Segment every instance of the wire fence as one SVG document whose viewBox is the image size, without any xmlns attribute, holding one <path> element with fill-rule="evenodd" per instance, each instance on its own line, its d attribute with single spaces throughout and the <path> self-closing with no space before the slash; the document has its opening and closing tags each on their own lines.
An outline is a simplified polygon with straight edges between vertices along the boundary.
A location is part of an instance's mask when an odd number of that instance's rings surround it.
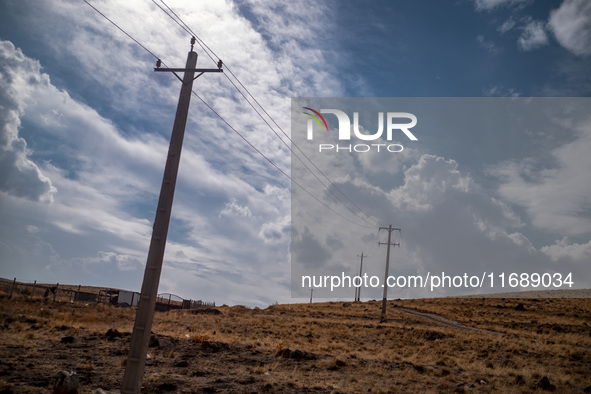
<svg viewBox="0 0 591 394">
<path fill-rule="evenodd" d="M 53 284 L 19 281 L 15 277 L 13 281 L 0 279 L 0 296 L 10 299 L 32 300 L 40 300 L 46 302 L 94 302 L 110 304 L 122 307 L 137 307 L 140 297 L 140 293 L 116 289 L 101 288 L 78 285 L 60 285 L 59 283 Z M 157 296 L 155 308 L 156 311 L 168 311 L 176 309 L 195 309 L 209 307 L 215 307 L 215 302 L 210 302 L 199 300 L 184 299 L 176 295 L 168 293 L 164 293 Z"/>
</svg>

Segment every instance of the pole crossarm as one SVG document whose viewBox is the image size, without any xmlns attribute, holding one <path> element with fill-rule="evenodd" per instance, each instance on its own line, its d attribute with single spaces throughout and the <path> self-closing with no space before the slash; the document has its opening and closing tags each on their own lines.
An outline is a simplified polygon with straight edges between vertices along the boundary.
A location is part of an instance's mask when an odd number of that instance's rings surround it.
<svg viewBox="0 0 591 394">
<path fill-rule="evenodd" d="M 195 68 L 191 69 L 181 68 L 160 68 L 156 67 L 158 68 L 154 68 L 154 71 L 159 72 L 223 72 L 223 69 L 216 69 L 218 68 L 213 69 L 209 69 Z"/>
<path fill-rule="evenodd" d="M 191 69 L 185 68 L 165 68 L 157 67 L 153 69 L 156 72 L 170 72 L 174 73 L 177 78 L 182 81 L 182 79 L 175 73 L 178 72 L 184 72 L 186 73 L 188 72 L 195 73 L 197 72 L 200 73 L 191 80 L 195 80 L 205 73 L 210 72 L 223 72 L 223 69 L 219 68 L 215 69 L 207 69 L 195 68 Z"/>
</svg>

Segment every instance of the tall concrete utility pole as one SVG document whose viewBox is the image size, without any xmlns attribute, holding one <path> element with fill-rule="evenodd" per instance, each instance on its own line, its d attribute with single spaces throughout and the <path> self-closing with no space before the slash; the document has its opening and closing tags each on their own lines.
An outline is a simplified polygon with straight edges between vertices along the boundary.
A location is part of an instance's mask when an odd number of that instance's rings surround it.
<svg viewBox="0 0 591 394">
<path fill-rule="evenodd" d="M 161 63 L 158 59 L 156 71 L 184 72 L 184 75 L 171 137 L 170 143 L 153 229 L 152 235 L 134 327 L 121 390 L 121 394 L 136 394 L 140 393 L 152 325 L 168 230 L 182 146 L 189 108 L 195 72 L 202 72 L 197 77 L 206 72 L 221 72 L 221 60 L 218 64 L 218 69 L 195 69 L 198 55 L 193 50 L 195 38 L 191 39 L 191 50 L 188 54 L 185 69 L 160 68 Z"/>
<path fill-rule="evenodd" d="M 394 228 L 390 224 L 388 228 L 382 227 L 378 230 L 388 230 L 388 239 L 387 243 L 378 243 L 378 245 L 385 244 L 388 246 L 387 251 L 386 263 L 385 274 L 383 285 L 384 290 L 383 291 L 382 309 L 381 318 L 382 321 L 385 321 L 386 315 L 387 291 L 388 287 L 387 280 L 389 273 L 390 246 L 400 246 L 400 243 L 391 243 L 391 237 L 392 231 L 397 231 L 401 232 L 401 228 Z"/>
<path fill-rule="evenodd" d="M 361 255 L 356 255 L 361 258 L 360 264 L 360 268 L 359 277 L 363 276 L 362 275 L 362 271 L 363 261 L 364 256 L 363 251 Z M 360 294 L 361 286 L 360 286 L 356 288 L 355 301 L 360 301 Z M 365 257 L 367 257 L 366 255 Z"/>
</svg>

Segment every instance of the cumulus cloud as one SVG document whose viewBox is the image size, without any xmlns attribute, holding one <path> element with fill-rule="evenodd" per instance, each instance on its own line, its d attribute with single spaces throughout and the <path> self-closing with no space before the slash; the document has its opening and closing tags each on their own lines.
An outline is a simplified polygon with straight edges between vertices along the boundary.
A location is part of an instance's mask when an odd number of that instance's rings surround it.
<svg viewBox="0 0 591 394">
<path fill-rule="evenodd" d="M 549 28 L 554 34 L 558 42 L 564 47 L 573 53 L 580 56 L 588 56 L 591 52 L 591 2 L 584 0 L 565 0 L 558 9 L 551 12 L 548 24 Z"/>
<path fill-rule="evenodd" d="M 432 154 L 424 154 L 403 171 L 402 185 L 389 190 L 374 187 L 362 181 L 366 173 L 351 170 L 352 182 L 337 185 L 349 191 L 351 187 L 358 190 L 351 195 L 365 196 L 363 207 L 369 214 L 379 218 L 381 225 L 391 224 L 395 227 L 401 227 L 404 235 L 404 247 L 393 252 L 397 263 L 390 272 L 394 275 L 436 272 L 457 273 L 508 269 L 516 264 L 524 269 L 533 267 L 540 254 L 524 234 L 514 231 L 523 226 L 521 218 L 504 202 L 492 196 L 463 171 L 455 160 Z M 350 258 L 363 250 L 370 255 L 366 269 L 369 274 L 383 275 L 384 248 L 369 248 L 362 234 L 366 234 L 371 244 L 378 243 L 367 231 L 348 224 L 327 212 L 318 212 L 313 201 L 306 203 L 296 194 L 293 214 L 295 218 L 293 225 L 296 232 L 292 243 L 294 272 L 291 279 L 306 275 L 347 272 L 352 274 L 359 263 Z M 405 290 L 396 289 L 400 296 L 416 297 L 421 292 L 417 289 Z M 329 247 L 328 236 L 340 240 L 341 244 L 337 249 Z M 376 293 L 368 289 L 367 297 L 376 297 Z M 448 294 L 454 290 L 449 289 L 436 294 Z M 386 242 L 382 231 L 380 242 Z M 295 289 L 301 284 L 294 282 Z M 323 290 L 318 289 L 320 297 Z"/>
<path fill-rule="evenodd" d="M 220 212 L 220 216 L 239 216 L 243 217 L 248 218 L 252 217 L 253 215 L 248 206 L 243 206 L 239 205 L 236 201 L 231 201 L 225 204 L 224 209 Z"/>
<path fill-rule="evenodd" d="M 443 199 L 447 191 L 454 190 L 464 192 L 468 192 L 471 181 L 469 177 L 463 176 L 458 169 L 458 164 L 452 159 L 447 160 L 444 158 L 427 154 L 420 157 L 419 161 L 406 170 L 404 176 L 405 182 L 403 186 L 392 191 L 390 194 L 394 203 L 402 208 L 417 211 L 430 210 Z"/>
<path fill-rule="evenodd" d="M 100 267 L 108 266 L 128 280 L 145 258 L 179 87 L 174 76 L 150 72 L 155 60 L 84 4 L 69 0 L 39 4 L 26 0 L 10 5 L 19 25 L 28 25 L 30 37 L 43 37 L 50 30 L 53 36 L 43 45 L 45 69 L 58 73 L 59 89 L 47 81 L 15 116 L 26 121 L 28 131 L 43 147 L 38 171 L 52 181 L 54 206 L 50 213 L 35 205 L 24 210 L 22 202 L 10 200 L 11 209 L 19 215 L 3 217 L 3 226 L 37 228 L 35 235 L 58 250 L 52 270 L 66 266 L 95 279 L 104 275 Z M 217 283 L 230 283 L 237 288 L 228 299 L 227 289 L 212 287 L 212 296 L 224 302 L 243 302 L 247 284 L 241 284 L 241 277 L 253 283 L 257 276 L 270 275 L 276 283 L 269 286 L 284 290 L 279 299 L 285 300 L 289 261 L 290 207 L 289 183 L 198 101 L 193 99 L 183 150 L 162 280 L 165 289 L 182 295 L 193 293 L 194 284 L 182 283 L 169 275 L 183 269 L 195 276 L 206 275 Z M 288 112 L 290 96 L 343 93 L 341 81 L 331 73 L 330 64 L 340 55 L 309 44 L 311 37 L 330 37 L 332 27 L 323 13 L 330 11 L 311 1 L 289 4 L 278 1 L 270 4 L 217 2 L 204 3 L 197 12 L 190 1 L 170 4 L 224 61 L 289 135 Z M 183 65 L 189 41 L 184 33 L 151 3 L 102 2 L 98 7 L 172 67 Z M 290 163 L 286 147 L 273 135 L 221 74 L 196 80 L 198 94 L 281 168 L 288 171 Z M 6 243 L 26 250 L 26 238 L 8 235 Z M 198 48 L 200 66 L 209 67 L 210 59 Z M 21 254 L 31 267 L 41 264 L 39 255 L 29 259 Z M 241 239 L 240 248 L 227 247 Z M 318 12 L 301 12 L 314 6 Z M 11 98 L 20 92 L 6 92 Z M 49 243 L 48 232 L 54 231 Z M 31 220 L 34 215 L 44 220 Z"/>
<path fill-rule="evenodd" d="M 550 168 L 534 158 L 526 158 L 522 160 L 500 163 L 493 171 L 502 181 L 499 188 L 499 192 L 504 198 L 525 208 L 535 226 L 568 235 L 588 235 L 591 231 L 591 218 L 588 213 L 588 208 L 591 204 L 591 185 L 588 180 L 589 157 L 588 153 L 591 148 L 591 122 L 588 120 L 569 126 L 570 120 L 556 126 L 576 131 L 574 140 L 551 149 L 551 160 L 544 160 L 554 163 Z"/>
<path fill-rule="evenodd" d="M 519 47 L 520 48 L 525 51 L 529 51 L 548 44 L 548 38 L 545 29 L 545 25 L 543 22 L 534 20 L 529 20 L 522 29 L 522 33 L 517 42 Z"/>
<path fill-rule="evenodd" d="M 50 78 L 45 74 L 40 74 L 40 66 L 38 62 L 28 58 L 10 42 L 0 40 L 0 166 L 2 170 L 0 174 L 0 189 L 16 196 L 37 200 L 51 201 L 56 190 L 51 181 L 30 157 L 30 151 L 25 140 L 19 136 L 20 119 L 24 112 L 30 99 L 37 91 L 39 86 L 47 86 Z"/>
<path fill-rule="evenodd" d="M 591 241 L 585 244 L 575 243 L 569 243 L 567 238 L 565 236 L 564 238 L 556 242 L 552 245 L 542 247 L 541 250 L 554 261 L 558 261 L 562 259 L 570 259 L 581 263 L 591 261 Z"/>
<path fill-rule="evenodd" d="M 392 251 L 396 263 L 391 268 L 391 275 L 411 275 L 444 272 L 451 275 L 489 272 L 571 272 L 588 276 L 588 267 L 581 264 L 586 257 L 588 235 L 591 225 L 588 174 L 591 125 L 586 116 L 584 99 L 561 101 L 509 98 L 502 100 L 484 99 L 458 102 L 462 114 L 475 114 L 466 124 L 458 123 L 454 105 L 441 111 L 435 116 L 426 109 L 430 104 L 439 109 L 444 106 L 431 101 L 421 107 L 426 112 L 418 114 L 419 119 L 438 118 L 438 123 L 421 130 L 420 143 L 415 147 L 409 144 L 409 155 L 380 153 L 371 156 L 367 153 L 318 153 L 316 137 L 308 153 L 328 168 L 338 188 L 343 190 L 383 227 L 400 227 L 404 236 L 401 248 Z M 353 274 L 358 271 L 359 261 L 353 257 L 363 251 L 369 255 L 366 268 L 368 275 L 383 276 L 385 247 L 377 247 L 376 232 L 347 222 L 295 189 L 293 195 L 292 287 L 304 298 L 307 289 L 299 289 L 302 275 Z M 463 151 L 469 146 L 458 142 L 468 138 L 478 138 L 492 132 L 504 141 L 510 141 L 516 148 L 507 153 L 505 143 L 499 149 L 518 159 L 494 165 L 497 180 L 475 168 L 472 157 L 458 153 L 446 157 L 429 145 L 430 133 L 452 139 Z M 448 289 L 433 293 L 410 289 L 395 289 L 397 296 L 412 297 L 469 293 L 471 289 Z M 360 219 L 347 212 L 333 197 L 325 193 L 323 201 L 332 208 L 363 225 Z M 298 163 L 294 161 L 292 173 L 312 188 L 318 183 L 310 177 L 305 178 Z M 317 105 L 321 108 L 346 108 L 345 100 L 328 99 Z M 557 246 L 549 244 L 565 235 L 576 237 L 580 245 L 566 241 Z M 492 131 L 483 126 L 490 118 L 499 121 Z M 440 127 L 447 124 L 458 133 L 452 136 Z M 295 114 L 293 128 L 306 127 Z M 366 297 L 378 297 L 376 289 L 366 289 Z M 482 144 L 475 147 L 484 155 L 489 148 Z M 377 240 L 386 242 L 383 230 Z M 516 145 L 528 145 L 527 153 Z M 321 296 L 323 289 L 315 289 L 315 295 Z M 340 240 L 337 247 L 328 238 Z M 485 107 L 486 111 L 480 114 L 476 109 Z M 510 93 L 497 88 L 496 93 Z M 492 160 L 498 160 L 498 151 Z M 498 292 L 500 288 L 488 289 Z"/>
<path fill-rule="evenodd" d="M 31 92 L 23 93 L 29 85 L 23 83 L 23 89 L 10 88 L 3 75 L 5 101 L 13 105 L 14 125 L 26 118 L 30 133 L 45 142 L 44 150 L 51 160 L 44 163 L 42 169 L 44 176 L 52 179 L 52 208 L 48 211 L 42 206 L 3 196 L 4 207 L 10 214 L 3 214 L 2 229 L 13 228 L 6 235 L 0 249 L 3 257 L 13 256 L 27 263 L 12 273 L 20 276 L 25 272 L 34 272 L 34 266 L 48 264 L 49 260 L 41 254 L 27 251 L 27 245 L 37 244 L 55 251 L 46 271 L 38 271 L 41 276 L 60 274 L 78 280 L 109 283 L 106 273 L 128 281 L 126 287 L 137 286 L 138 273 L 145 259 L 151 229 L 150 223 L 156 204 L 155 200 L 167 149 L 167 141 L 155 134 L 124 135 L 117 125 L 55 87 L 39 70 L 40 65 L 5 43 L 22 62 L 36 66 L 28 73 L 20 71 L 17 77 L 34 82 L 46 78 L 45 82 L 32 86 Z M 167 264 L 188 267 L 193 272 L 201 272 L 196 266 L 206 262 L 209 275 L 235 275 L 246 252 L 251 256 L 250 266 L 264 266 L 283 262 L 284 272 L 287 259 L 289 191 L 279 183 L 275 186 L 267 185 L 258 191 L 242 179 L 240 173 L 216 168 L 203 155 L 195 153 L 188 144 L 179 180 L 172 229 L 166 255 Z M 250 176 L 258 185 L 267 183 L 265 171 Z M 241 238 L 248 245 L 228 251 L 227 244 Z M 188 289 L 175 289 L 174 281 L 166 281 L 174 287 L 167 290 L 183 294 L 190 293 Z M 16 130 L 1 135 L 5 141 L 15 140 Z M 195 207 L 195 196 L 201 196 L 200 206 Z M 228 202 L 224 205 L 217 196 L 223 196 Z M 223 291 L 219 288 L 218 299 L 223 299 Z M 166 278 L 170 271 L 165 270 L 162 276 Z M 227 226 L 229 219 L 235 226 Z M 239 227 L 236 219 L 243 220 Z M 138 209 L 144 204 L 148 209 Z M 46 240 L 51 233 L 51 242 Z"/>
</svg>

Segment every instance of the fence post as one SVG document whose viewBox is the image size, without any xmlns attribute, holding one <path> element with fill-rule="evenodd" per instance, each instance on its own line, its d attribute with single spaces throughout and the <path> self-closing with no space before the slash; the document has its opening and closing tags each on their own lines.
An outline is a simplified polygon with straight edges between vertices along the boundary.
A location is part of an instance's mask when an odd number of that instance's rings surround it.
<svg viewBox="0 0 591 394">
<path fill-rule="evenodd" d="M 81 286 L 81 284 L 79 284 L 77 291 L 75 294 L 74 301 L 79 301 L 80 295 L 79 297 Z"/>
<path fill-rule="evenodd" d="M 58 291 L 59 285 L 59 283 L 57 283 L 56 286 L 53 298 L 53 303 L 55 303 L 56 297 Z"/>
<path fill-rule="evenodd" d="M 30 298 L 31 301 L 34 297 L 34 295 L 36 287 L 36 279 L 34 282 L 33 288 Z"/>
<path fill-rule="evenodd" d="M 11 299 L 15 288 L 16 282 L 16 276 L 13 281 L 13 284 L 8 298 Z"/>
</svg>

